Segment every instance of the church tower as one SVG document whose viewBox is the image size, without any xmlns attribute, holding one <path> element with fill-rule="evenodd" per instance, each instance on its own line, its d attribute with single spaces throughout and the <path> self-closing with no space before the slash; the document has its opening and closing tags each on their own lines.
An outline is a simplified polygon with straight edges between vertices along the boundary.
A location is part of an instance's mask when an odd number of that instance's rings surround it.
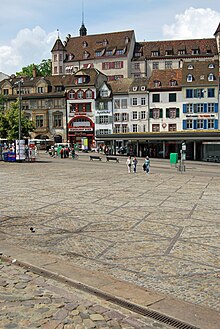
<svg viewBox="0 0 220 329">
<path fill-rule="evenodd" d="M 59 37 L 59 33 L 58 32 L 58 37 L 51 51 L 52 55 L 52 75 L 60 75 L 65 73 L 64 70 L 64 61 L 66 53 L 65 47 Z"/>
</svg>

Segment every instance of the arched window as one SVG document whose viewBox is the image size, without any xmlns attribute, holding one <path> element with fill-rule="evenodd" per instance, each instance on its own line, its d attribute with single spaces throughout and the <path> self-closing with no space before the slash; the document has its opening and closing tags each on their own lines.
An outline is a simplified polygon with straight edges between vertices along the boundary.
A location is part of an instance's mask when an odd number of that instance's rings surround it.
<svg viewBox="0 0 220 329">
<path fill-rule="evenodd" d="M 87 99 L 92 98 L 92 90 L 88 89 L 86 92 L 86 97 Z"/>
<path fill-rule="evenodd" d="M 72 90 L 70 90 L 68 95 L 69 97 L 69 99 L 74 99 L 75 97 L 75 92 Z"/>
<path fill-rule="evenodd" d="M 77 93 L 77 98 L 79 99 L 83 99 L 83 94 L 84 94 L 82 90 L 79 90 Z"/>
<path fill-rule="evenodd" d="M 214 77 L 213 73 L 210 73 L 208 76 L 208 81 L 214 81 Z"/>
<path fill-rule="evenodd" d="M 192 64 L 189 64 L 188 67 L 188 69 L 193 69 L 194 68 Z"/>
<path fill-rule="evenodd" d="M 187 82 L 192 82 L 193 81 L 193 77 L 192 74 L 188 74 L 187 77 Z"/>
</svg>

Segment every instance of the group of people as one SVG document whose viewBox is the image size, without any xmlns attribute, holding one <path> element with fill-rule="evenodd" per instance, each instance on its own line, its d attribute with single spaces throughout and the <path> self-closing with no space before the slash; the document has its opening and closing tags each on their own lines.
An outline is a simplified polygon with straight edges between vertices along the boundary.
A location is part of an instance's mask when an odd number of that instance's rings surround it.
<svg viewBox="0 0 220 329">
<path fill-rule="evenodd" d="M 131 156 L 128 156 L 127 160 L 126 161 L 126 162 L 128 173 L 132 173 L 130 172 L 136 173 L 137 171 L 137 165 L 138 161 L 136 157 L 134 156 L 132 160 Z M 148 156 L 147 155 L 144 161 L 143 168 L 143 170 L 147 173 L 145 174 L 149 174 L 150 170 L 150 160 Z M 132 170 L 133 167 L 133 172 Z"/>
</svg>

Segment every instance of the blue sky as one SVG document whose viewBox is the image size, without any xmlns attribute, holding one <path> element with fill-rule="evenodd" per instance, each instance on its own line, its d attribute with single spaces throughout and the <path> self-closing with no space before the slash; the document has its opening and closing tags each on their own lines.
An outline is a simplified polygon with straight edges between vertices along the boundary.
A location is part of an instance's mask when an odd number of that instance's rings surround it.
<svg viewBox="0 0 220 329">
<path fill-rule="evenodd" d="M 137 41 L 141 41 L 203 38 L 212 37 L 220 21 L 220 7 L 219 0 L 145 0 L 72 0 L 59 1 L 57 0 L 0 0 L 0 26 L 1 30 L 0 41 L 0 71 L 7 74 L 11 74 L 22 69 L 22 67 L 33 63 L 39 64 L 42 59 L 51 58 L 51 49 L 57 37 L 57 29 L 59 29 L 60 37 L 63 41 L 69 32 L 73 37 L 78 35 L 82 20 L 82 1 L 84 2 L 84 22 L 89 34 L 93 34 L 134 29 Z"/>
</svg>

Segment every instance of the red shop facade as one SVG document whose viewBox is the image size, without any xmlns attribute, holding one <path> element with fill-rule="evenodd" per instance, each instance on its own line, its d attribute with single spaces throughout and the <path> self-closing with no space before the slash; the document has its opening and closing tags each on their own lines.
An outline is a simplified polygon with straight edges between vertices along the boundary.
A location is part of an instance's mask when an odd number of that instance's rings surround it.
<svg viewBox="0 0 220 329">
<path fill-rule="evenodd" d="M 83 139 L 87 138 L 88 142 L 88 149 L 90 149 L 95 146 L 95 139 L 94 122 L 88 117 L 84 115 L 77 115 L 79 116 L 75 116 L 69 121 L 68 126 L 68 139 L 69 141 L 72 145 L 77 144 L 79 148 L 82 148 Z"/>
</svg>

